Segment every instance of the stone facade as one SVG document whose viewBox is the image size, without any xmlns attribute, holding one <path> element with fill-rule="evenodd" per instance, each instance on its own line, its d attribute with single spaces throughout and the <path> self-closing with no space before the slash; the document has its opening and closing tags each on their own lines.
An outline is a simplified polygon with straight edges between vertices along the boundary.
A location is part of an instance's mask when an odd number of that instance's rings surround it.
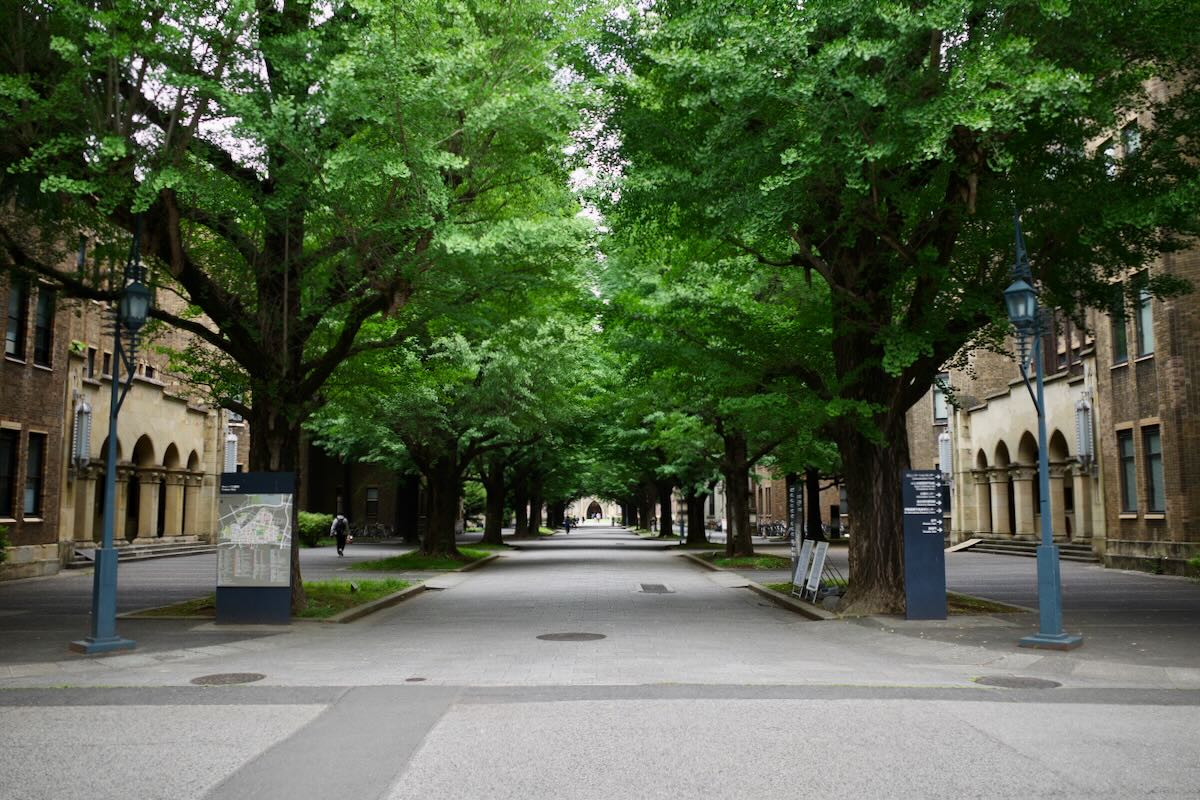
<svg viewBox="0 0 1200 800">
<path fill-rule="evenodd" d="M 1142 297 L 1122 315 L 1092 314 L 1083 332 L 1062 321 L 1044 340 L 1051 527 L 1055 540 L 1087 543 L 1108 565 L 1182 574 L 1200 549 L 1200 413 L 1200 293 L 1162 301 Z M 979 351 L 969 357 L 969 370 L 947 373 L 956 405 L 947 413 L 953 448 L 951 540 L 978 538 L 1038 540 L 1040 531 L 1036 416 L 1032 402 L 1011 357 Z M 908 413 L 913 468 L 932 468 L 937 464 L 936 425 L 930 428 L 935 389 Z M 1200 249 L 1161 257 L 1149 270 L 1169 272 L 1200 286 Z M 1095 457 L 1081 457 L 1077 421 L 1081 402 L 1089 405 Z"/>
</svg>

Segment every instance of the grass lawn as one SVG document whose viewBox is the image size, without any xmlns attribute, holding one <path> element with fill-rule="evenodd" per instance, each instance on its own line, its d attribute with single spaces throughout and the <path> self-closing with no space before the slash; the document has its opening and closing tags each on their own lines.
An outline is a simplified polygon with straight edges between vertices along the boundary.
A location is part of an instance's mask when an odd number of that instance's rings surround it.
<svg viewBox="0 0 1200 800">
<path fill-rule="evenodd" d="M 947 601 L 948 615 L 971 615 L 1001 613 L 1020 613 L 1022 609 L 993 601 L 953 592 L 947 592 Z M 764 584 L 767 588 L 791 597 L 793 589 L 793 584 L 789 582 Z"/>
<path fill-rule="evenodd" d="M 455 570 L 492 554 L 484 549 L 458 548 L 460 558 L 422 555 L 418 550 L 383 559 L 356 563 L 350 566 L 351 570 L 379 571 L 442 570 Z"/>
<path fill-rule="evenodd" d="M 309 581 L 303 582 L 308 602 L 308 609 L 294 616 L 298 618 L 320 619 L 328 618 L 348 609 L 373 601 L 411 586 L 411 582 L 394 579 L 353 581 L 341 580 Z M 216 617 L 215 594 L 203 597 L 149 610 L 139 615 L 153 617 L 186 617 L 195 616 Z"/>
<path fill-rule="evenodd" d="M 719 567 L 727 569 L 762 570 L 790 569 L 792 565 L 791 559 L 787 557 L 765 554 L 729 558 L 719 553 L 702 553 L 700 557 Z"/>
<path fill-rule="evenodd" d="M 319 547 L 336 546 L 336 539 L 333 537 L 321 537 L 313 547 Z M 301 548 L 309 548 L 309 545 L 305 544 L 301 539 Z"/>
</svg>

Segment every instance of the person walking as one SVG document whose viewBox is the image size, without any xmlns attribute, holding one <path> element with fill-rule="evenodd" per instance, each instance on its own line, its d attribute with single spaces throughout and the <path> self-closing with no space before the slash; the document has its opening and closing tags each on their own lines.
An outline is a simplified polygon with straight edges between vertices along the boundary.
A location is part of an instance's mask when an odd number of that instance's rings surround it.
<svg viewBox="0 0 1200 800">
<path fill-rule="evenodd" d="M 572 522 L 571 517 L 564 517 L 563 521 L 563 525 L 565 534 L 569 534 Z"/>
<path fill-rule="evenodd" d="M 347 518 L 343 514 L 339 514 L 334 517 L 330 531 L 336 538 L 338 556 L 342 557 L 349 538 L 349 523 Z"/>
</svg>

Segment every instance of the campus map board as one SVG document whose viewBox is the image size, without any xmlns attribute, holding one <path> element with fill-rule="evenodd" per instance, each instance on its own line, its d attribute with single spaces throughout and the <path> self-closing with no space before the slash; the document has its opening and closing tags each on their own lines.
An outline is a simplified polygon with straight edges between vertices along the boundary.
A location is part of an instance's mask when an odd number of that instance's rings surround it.
<svg viewBox="0 0 1200 800">
<path fill-rule="evenodd" d="M 295 478 L 293 473 L 222 473 L 218 507 L 217 558 L 217 622 L 286 623 L 290 616 L 292 526 Z"/>
<path fill-rule="evenodd" d="M 290 586 L 292 494 L 226 494 L 224 485 L 219 500 L 217 586 Z"/>
</svg>

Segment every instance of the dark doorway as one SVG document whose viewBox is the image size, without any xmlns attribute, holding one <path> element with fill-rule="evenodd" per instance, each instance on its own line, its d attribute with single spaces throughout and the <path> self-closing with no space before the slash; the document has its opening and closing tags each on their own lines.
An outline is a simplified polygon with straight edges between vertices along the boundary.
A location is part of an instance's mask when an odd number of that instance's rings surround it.
<svg viewBox="0 0 1200 800">
<path fill-rule="evenodd" d="M 586 517 L 589 519 L 595 519 L 602 516 L 603 510 L 599 503 L 594 501 L 589 504 L 586 513 Z"/>
</svg>

